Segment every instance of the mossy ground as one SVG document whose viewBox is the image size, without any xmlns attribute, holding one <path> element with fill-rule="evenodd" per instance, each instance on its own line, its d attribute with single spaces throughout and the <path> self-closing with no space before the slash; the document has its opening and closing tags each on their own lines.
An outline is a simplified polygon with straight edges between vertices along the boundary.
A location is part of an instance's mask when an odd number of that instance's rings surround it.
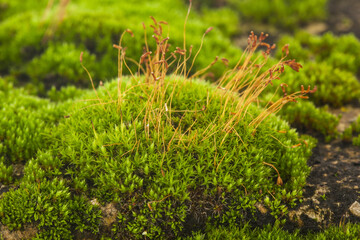
<svg viewBox="0 0 360 240">
<path fill-rule="evenodd" d="M 110 82 L 99 88 L 97 94 L 70 86 L 57 91 L 62 85 L 86 86 L 90 85 L 77 60 L 81 51 L 88 67 L 95 76 L 95 85 L 101 80 L 112 79 L 117 72 L 114 66 L 117 56 L 112 47 L 122 31 L 130 27 L 136 35 L 134 39 L 126 38 L 126 45 L 135 45 L 127 50 L 127 56 L 139 59 L 142 54 L 143 36 L 141 23 L 151 15 L 170 22 L 171 44 L 182 46 L 183 37 L 182 26 L 187 7 L 180 1 L 159 1 L 155 4 L 146 2 L 140 9 L 131 0 L 115 8 L 114 1 L 108 1 L 100 7 L 96 1 L 72 1 L 63 16 L 61 5 L 55 5 L 43 14 L 48 1 L 37 1 L 36 5 L 4 0 L 0 2 L 0 38 L 2 53 L 0 57 L 0 73 L 8 76 L 0 80 L 0 108 L 2 114 L 0 136 L 0 172 L 1 190 L 0 209 L 1 223 L 12 229 L 26 230 L 30 225 L 39 238 L 71 238 L 84 234 L 93 238 L 108 237 L 129 238 L 189 236 L 191 230 L 200 231 L 194 234 L 195 239 L 237 238 L 242 236 L 274 238 L 280 236 L 286 239 L 301 238 L 357 238 L 358 225 L 330 229 L 318 235 L 301 236 L 297 233 L 289 234 L 276 228 L 252 229 L 242 225 L 253 216 L 255 202 L 265 204 L 279 224 L 285 217 L 288 207 L 293 205 L 301 195 L 308 169 L 306 162 L 314 143 L 312 138 L 301 137 L 282 120 L 272 115 L 254 131 L 251 118 L 264 111 L 253 104 L 249 105 L 249 113 L 231 132 L 222 127 L 236 109 L 232 104 L 224 108 L 220 90 L 198 79 L 188 82 L 178 75 L 171 76 L 165 81 L 171 84 L 163 91 L 165 98 L 153 105 L 149 111 L 147 97 L 154 89 L 153 85 L 141 85 L 143 78 L 123 78 L 122 91 L 128 90 L 121 101 L 116 98 L 118 94 L 117 81 Z M 359 67 L 358 63 L 360 44 L 354 36 L 335 37 L 331 33 L 318 38 L 299 32 L 295 37 L 286 37 L 279 43 L 290 43 L 290 55 L 300 61 L 304 67 L 297 75 L 287 71 L 280 80 L 289 84 L 289 92 L 294 91 L 306 79 L 305 85 L 318 85 L 318 93 L 307 100 L 285 106 L 279 114 L 299 129 L 311 129 L 316 137 L 318 132 L 328 140 L 338 137 L 336 129 L 339 119 L 327 111 L 327 106 L 337 107 L 359 100 L 360 86 L 355 76 Z M 199 6 L 200 11 L 192 14 L 188 26 L 188 43 L 192 43 L 197 50 L 200 45 L 201 35 L 208 27 L 203 21 L 210 21 L 216 29 L 206 38 L 204 47 L 191 73 L 207 66 L 219 52 L 232 67 L 242 51 L 230 44 L 228 38 L 242 30 L 231 23 L 237 21 L 236 14 L 228 7 L 215 12 Z M 314 19 L 301 19 L 301 12 L 320 8 L 326 1 L 305 1 L 300 5 L 288 6 L 287 11 L 277 11 L 276 15 L 291 19 L 285 25 L 272 16 L 259 16 L 258 21 L 271 21 L 285 29 Z M 358 145 L 358 124 L 354 123 L 342 136 Z M 212 72 L 218 77 L 226 67 L 222 64 L 215 64 Z M 268 102 L 273 94 L 265 94 L 257 101 L 261 105 Z M 273 11 L 267 0 L 261 5 L 263 11 Z M 209 230 L 205 226 L 228 225 L 232 227 Z M 240 18 L 248 16 L 254 8 L 246 7 Z M 217 118 L 220 108 L 229 113 L 227 117 Z M 18 165 L 26 165 L 21 174 L 14 174 Z M 180 85 L 180 90 L 170 102 L 166 101 Z M 171 12 L 162 7 L 170 5 L 178 10 Z M 281 91 L 271 101 L 283 98 Z M 13 88 L 11 81 L 18 87 L 25 84 L 25 89 Z M 48 96 L 52 102 L 33 95 Z M 276 64 L 278 60 L 269 59 L 268 64 Z M 280 175 L 284 185 L 276 184 Z M 210 0 L 201 4 L 213 5 Z M 244 0 L 243 5 L 253 5 Z M 215 133 L 209 137 L 207 131 Z M 90 98 L 94 101 L 81 102 Z"/>
<path fill-rule="evenodd" d="M 26 165 L 19 189 L 12 190 L 3 196 L 0 207 L 4 223 L 11 228 L 20 228 L 27 223 L 37 223 L 40 236 L 50 236 L 70 237 L 74 229 L 87 230 L 97 233 L 100 219 L 99 208 L 90 204 L 91 200 L 96 199 L 102 206 L 111 201 L 116 206 L 117 216 L 109 236 L 118 237 L 140 238 L 145 231 L 148 237 L 166 237 L 183 235 L 191 229 L 186 228 L 188 221 L 195 221 L 197 226 L 203 226 L 208 222 L 235 222 L 249 220 L 254 207 L 255 202 L 264 202 L 273 212 L 275 217 L 281 219 L 286 212 L 286 208 L 294 203 L 301 195 L 301 190 L 309 170 L 306 165 L 306 160 L 311 152 L 312 140 L 307 138 L 308 145 L 295 148 L 290 147 L 299 143 L 299 137 L 285 122 L 273 116 L 257 128 L 254 136 L 253 132 L 254 128 L 248 126 L 252 118 L 247 117 L 238 124 L 224 142 L 222 142 L 227 133 L 221 130 L 222 123 L 226 121 L 236 109 L 232 106 L 225 109 L 227 118 L 220 119 L 223 91 L 200 80 L 185 81 L 180 75 L 167 78 L 164 99 L 172 99 L 168 113 L 163 105 L 152 104 L 151 113 L 156 115 L 162 113 L 158 123 L 149 121 L 149 125 L 144 125 L 145 109 L 148 103 L 145 96 L 153 94 L 155 86 L 144 84 L 135 79 L 123 79 L 122 92 L 126 92 L 123 97 L 121 107 L 112 101 L 117 95 L 117 80 L 98 88 L 97 94 L 103 104 L 80 103 L 71 112 L 70 117 L 60 121 L 59 125 L 51 130 L 51 134 L 47 136 L 48 148 L 43 148 Z M 94 221 L 91 225 L 79 213 L 83 211 L 78 209 L 79 199 Z M 277 167 L 284 185 L 277 185 L 277 172 L 265 162 Z M 81 95 L 80 99 L 96 99 L 96 94 L 92 92 Z M 249 116 L 259 114 L 260 109 L 252 105 L 249 110 Z M 235 94 L 232 99 L 235 103 L 237 98 Z M 46 198 L 40 201 L 41 195 Z"/>
</svg>

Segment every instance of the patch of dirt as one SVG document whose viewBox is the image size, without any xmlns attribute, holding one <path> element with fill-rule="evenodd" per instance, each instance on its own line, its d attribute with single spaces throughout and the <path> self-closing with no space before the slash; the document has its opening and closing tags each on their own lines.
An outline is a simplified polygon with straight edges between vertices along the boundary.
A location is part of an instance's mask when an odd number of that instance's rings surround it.
<svg viewBox="0 0 360 240">
<path fill-rule="evenodd" d="M 37 227 L 31 224 L 24 226 L 24 229 L 22 230 L 16 230 L 10 231 L 7 226 L 3 226 L 3 224 L 0 229 L 0 238 L 3 239 L 9 240 L 30 239 L 34 238 L 38 232 Z"/>
<path fill-rule="evenodd" d="M 304 231 L 313 230 L 319 230 L 327 227 L 330 225 L 339 225 L 345 222 L 360 223 L 360 217 L 356 216 L 349 211 L 351 205 L 360 199 L 360 148 L 336 140 L 329 144 L 321 143 L 314 149 L 313 155 L 309 160 L 309 164 L 312 168 L 304 190 L 304 200 L 293 213 L 301 220 L 297 221 L 297 225 Z"/>
<path fill-rule="evenodd" d="M 303 202 L 294 209 L 289 211 L 289 216 L 290 220 L 286 227 L 288 230 L 300 228 L 302 232 L 313 231 L 318 231 L 332 225 L 338 226 L 347 222 L 360 223 L 360 214 L 356 214 L 360 207 L 357 207 L 360 200 L 360 148 L 344 142 L 338 139 L 326 144 L 320 138 L 317 147 L 313 150 L 313 154 L 307 163 L 311 168 L 311 173 L 307 179 L 307 183 L 304 189 L 304 197 Z M 342 115 L 338 127 L 338 132 L 342 132 L 360 115 L 360 108 L 356 106 L 347 106 L 340 109 L 334 109 L 330 110 L 333 114 Z"/>
<path fill-rule="evenodd" d="M 330 112 L 336 115 L 340 115 L 342 116 L 339 122 L 337 129 L 340 133 L 343 133 L 347 127 L 348 128 L 351 124 L 352 122 L 356 121 L 357 118 L 360 114 L 360 107 L 349 106 L 345 106 L 340 109 L 330 109 Z"/>
<path fill-rule="evenodd" d="M 351 32 L 355 34 L 360 39 L 360 0 L 329 0 L 328 11 L 329 9 L 329 15 L 327 23 L 328 23 L 330 30 L 336 34 L 342 34 Z"/>
</svg>

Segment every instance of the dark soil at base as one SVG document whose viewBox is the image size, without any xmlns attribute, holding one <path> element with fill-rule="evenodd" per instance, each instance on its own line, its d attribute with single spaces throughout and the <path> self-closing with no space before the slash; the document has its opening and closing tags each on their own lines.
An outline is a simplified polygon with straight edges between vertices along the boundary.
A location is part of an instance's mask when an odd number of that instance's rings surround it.
<svg viewBox="0 0 360 240">
<path fill-rule="evenodd" d="M 335 140 L 329 143 L 319 142 L 316 148 L 313 149 L 313 154 L 307 163 L 311 168 L 311 172 L 307 179 L 307 183 L 303 190 L 303 201 L 294 208 L 289 210 L 289 214 L 286 222 L 283 227 L 291 232 L 299 228 L 301 233 L 318 232 L 331 226 L 341 226 L 347 223 L 360 223 L 360 218 L 352 214 L 350 208 L 356 201 L 360 203 L 360 147 L 352 146 L 351 144 L 342 142 L 339 140 Z M 269 213 L 261 214 L 261 209 L 257 207 L 259 211 L 255 214 L 256 220 L 252 221 L 252 226 L 262 227 L 267 224 L 274 224 L 274 219 Z"/>
<path fill-rule="evenodd" d="M 360 39 L 360 0 L 329 0 L 328 11 L 329 11 L 329 15 L 327 23 L 329 26 L 329 30 L 337 34 L 342 34 L 351 32 L 355 34 Z"/>
<path fill-rule="evenodd" d="M 360 222 L 360 218 L 353 216 L 349 210 L 350 206 L 356 201 L 360 201 L 360 148 L 339 141 L 335 141 L 329 144 L 321 143 L 314 149 L 313 155 L 309 160 L 309 164 L 312 169 L 310 174 L 307 180 L 307 184 L 304 190 L 304 201 L 298 208 L 305 212 L 305 217 L 302 221 L 302 230 L 319 230 L 330 225 L 340 225 L 346 222 Z"/>
</svg>

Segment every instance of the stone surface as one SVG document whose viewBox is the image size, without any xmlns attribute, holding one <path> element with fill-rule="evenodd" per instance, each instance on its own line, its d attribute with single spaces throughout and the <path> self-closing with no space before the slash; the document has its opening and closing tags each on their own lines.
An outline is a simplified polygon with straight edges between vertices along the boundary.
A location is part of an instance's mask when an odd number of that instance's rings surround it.
<svg viewBox="0 0 360 240">
<path fill-rule="evenodd" d="M 114 204 L 112 203 L 110 203 L 103 207 L 101 207 L 101 208 L 103 215 L 103 222 L 106 228 L 107 227 L 111 227 L 111 226 L 116 220 L 118 212 Z"/>
<path fill-rule="evenodd" d="M 262 203 L 258 202 L 255 204 L 255 206 L 262 214 L 266 214 L 268 211 L 266 207 L 265 209 L 265 207 Z"/>
<path fill-rule="evenodd" d="M 316 23 L 312 23 L 307 26 L 306 27 L 304 30 L 311 34 L 316 35 L 320 34 L 324 32 L 328 29 L 328 25 L 326 23 L 320 22 L 314 22 Z"/>
<path fill-rule="evenodd" d="M 350 206 L 349 210 L 351 213 L 352 214 L 355 216 L 360 217 L 360 203 L 356 201 Z"/>
</svg>

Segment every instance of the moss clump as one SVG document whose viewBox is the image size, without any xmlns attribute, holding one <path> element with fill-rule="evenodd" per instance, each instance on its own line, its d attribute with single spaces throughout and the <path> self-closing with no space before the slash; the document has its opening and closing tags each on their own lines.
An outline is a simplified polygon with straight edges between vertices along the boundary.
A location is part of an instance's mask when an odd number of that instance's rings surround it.
<svg viewBox="0 0 360 240">
<path fill-rule="evenodd" d="M 334 107 L 340 107 L 360 97 L 360 84 L 355 76 L 351 73 L 331 66 L 326 63 L 308 63 L 300 73 L 296 75 L 297 74 L 288 73 L 283 76 L 292 86 L 296 83 L 306 79 L 306 84 L 319 86 L 317 93 L 312 96 L 311 100 L 315 105 L 320 106 L 328 105 Z"/>
<path fill-rule="evenodd" d="M 360 41 L 352 34 L 343 35 L 338 37 L 329 32 L 321 36 L 314 36 L 308 33 L 299 31 L 294 37 L 288 36 L 283 37 L 280 43 L 289 43 L 291 51 L 289 55 L 290 58 L 295 57 L 300 61 L 305 61 L 312 60 L 316 62 L 324 62 L 331 66 L 353 73 L 357 73 L 360 66 L 359 60 L 360 48 Z"/>
<path fill-rule="evenodd" d="M 355 76 L 360 66 L 360 42 L 352 35 L 346 35 L 339 37 L 335 37 L 330 32 L 321 37 L 311 35 L 306 33 L 301 32 L 293 37 L 285 37 L 280 42 L 286 42 L 290 44 L 291 51 L 289 57 L 291 58 L 296 56 L 298 61 L 302 62 L 314 62 L 305 66 L 302 74 L 295 76 L 290 73 L 289 79 L 295 79 L 292 81 L 297 81 L 300 79 L 309 79 L 309 84 L 315 84 L 319 85 L 319 92 L 312 98 L 316 105 L 321 105 L 328 104 L 331 106 L 338 107 L 355 100 L 360 97 L 360 85 Z M 278 52 L 277 56 L 281 56 L 281 52 Z"/>
<path fill-rule="evenodd" d="M 99 207 L 92 205 L 82 196 L 75 196 L 71 194 L 69 189 L 66 185 L 64 180 L 60 180 L 56 178 L 48 181 L 44 178 L 37 182 L 23 181 L 18 190 L 10 190 L 0 202 L 0 214 L 3 224 L 7 225 L 10 230 L 19 229 L 29 223 L 34 224 L 38 230 L 36 239 L 73 239 L 73 234 L 77 231 L 87 231 L 95 234 L 99 231 L 100 211 Z M 39 168 L 34 167 L 35 174 L 39 172 Z M 28 169 L 32 162 L 30 161 Z"/>
<path fill-rule="evenodd" d="M 325 137 L 325 141 L 329 141 L 338 137 L 339 135 L 337 128 L 340 118 L 330 113 L 327 106 L 321 107 L 316 107 L 314 103 L 308 100 L 300 100 L 295 104 L 290 104 L 285 106 L 279 111 L 279 115 L 283 119 L 289 122 L 292 126 L 296 128 L 301 132 L 306 132 Z M 273 94 L 266 94 L 262 99 L 262 104 L 270 101 L 275 99 L 281 96 L 273 96 Z M 315 93 L 312 97 L 314 97 Z"/>
<path fill-rule="evenodd" d="M 340 107 L 358 100 L 360 97 L 360 85 L 356 77 L 359 65 L 360 42 L 352 35 L 346 35 L 339 37 L 333 36 L 330 32 L 321 36 L 313 36 L 304 32 L 299 32 L 293 37 L 288 36 L 284 37 L 280 40 L 280 44 L 289 43 L 290 52 L 288 57 L 297 59 L 300 63 L 304 63 L 304 67 L 296 74 L 289 72 L 285 73 L 280 81 L 287 82 L 289 91 L 294 91 L 298 82 L 302 82 L 306 88 L 307 85 L 318 85 L 318 91 L 308 99 L 313 103 L 308 102 L 297 105 L 286 107 L 279 113 L 292 124 L 301 129 L 311 129 L 324 136 L 328 140 L 335 138 L 338 134 L 336 128 L 338 121 L 337 117 L 326 111 L 326 105 L 333 107 Z M 281 48 L 277 52 L 277 57 L 281 58 L 284 54 Z M 281 97 L 281 90 L 277 97 Z M 302 109 L 301 105 L 308 105 Z"/>
<path fill-rule="evenodd" d="M 353 122 L 352 122 L 350 126 L 346 129 L 345 130 L 342 135 L 342 140 L 346 141 L 347 142 L 351 142 L 356 146 L 360 146 L 360 116 Z"/>
<path fill-rule="evenodd" d="M 325 137 L 325 141 L 329 141 L 339 136 L 337 128 L 340 118 L 328 112 L 328 108 L 326 106 L 321 108 L 316 108 L 314 104 L 310 102 L 302 101 L 295 105 L 288 105 L 280 112 L 280 116 L 285 119 L 298 129 L 305 131 L 313 131 L 321 134 Z"/>
<path fill-rule="evenodd" d="M 38 85 L 42 85 L 47 89 L 54 87 L 60 88 L 61 86 L 65 86 L 71 83 L 78 86 L 88 86 L 89 81 L 83 77 L 83 69 L 73 66 L 78 66 L 78 57 L 81 50 L 73 44 L 63 43 L 61 44 L 49 44 L 48 48 L 42 54 L 42 55 L 34 58 L 28 63 L 26 71 L 34 84 Z M 96 65 L 95 56 L 86 51 L 83 55 L 91 61 L 89 68 L 94 69 Z"/>
<path fill-rule="evenodd" d="M 222 240 L 231 240 L 242 239 L 246 240 L 257 239 L 272 239 L 303 240 L 307 240 L 338 239 L 359 239 L 360 225 L 358 224 L 347 224 L 342 226 L 331 226 L 327 229 L 322 232 L 314 233 L 310 232 L 306 234 L 300 234 L 299 230 L 295 230 L 294 232 L 290 233 L 287 231 L 269 225 L 263 228 L 255 228 L 255 229 L 248 225 L 240 228 L 234 227 L 209 228 L 209 230 L 205 234 L 199 233 L 194 234 L 192 238 L 188 238 L 186 239 L 201 240 L 205 239 Z"/>
<path fill-rule="evenodd" d="M 67 84 L 88 87 L 87 76 L 81 70 L 81 66 L 74 64 L 80 52 L 84 50 L 84 56 L 91 55 L 93 59 L 88 67 L 95 76 L 103 81 L 107 79 L 112 79 L 116 74 L 116 68 L 113 63 L 118 59 L 112 47 L 112 43 L 117 43 L 121 32 L 129 28 L 135 33 L 134 38 L 131 42 L 133 46 L 127 50 L 127 57 L 138 60 L 142 55 L 144 33 L 141 23 L 144 19 L 149 32 L 151 21 L 148 17 L 152 15 L 168 22 L 172 27 L 163 26 L 164 35 L 168 32 L 172 36 L 169 41 L 172 45 L 180 46 L 183 40 L 182 32 L 176 29 L 182 29 L 186 12 L 186 4 L 180 0 L 173 1 L 167 0 L 161 0 L 155 3 L 147 1 L 126 1 L 120 4 L 113 0 L 104 2 L 99 6 L 98 1 L 90 0 L 70 1 L 66 8 L 61 10 L 61 4 L 53 6 L 45 11 L 47 1 L 40 1 L 37 9 L 26 4 L 20 10 L 18 1 L 7 0 L 8 7 L 6 17 L 0 24 L 0 74 L 5 75 L 9 74 L 26 82 L 31 82 L 37 86 L 38 91 L 42 94 L 53 85 L 58 88 Z M 221 28 L 216 28 L 213 33 L 208 36 L 204 47 L 204 51 L 199 55 L 194 68 L 198 70 L 207 66 L 216 55 L 230 59 L 240 56 L 241 51 L 233 46 L 223 34 L 232 34 L 234 30 L 230 28 L 225 33 L 221 33 Z M 194 51 L 199 48 L 201 36 L 209 25 L 203 23 L 202 17 L 194 13 L 190 16 L 192 20 L 187 27 L 187 40 L 192 43 Z M 236 20 L 228 14 L 219 26 L 232 26 Z M 220 76 L 226 68 L 221 64 L 216 64 L 212 70 L 216 76 Z M 166 7 L 170 5 L 177 10 L 170 13 Z M 208 13 L 203 15 L 204 20 L 212 17 Z M 64 16 L 61 11 L 67 11 Z M 130 65 L 133 70 L 137 68 Z"/>
<path fill-rule="evenodd" d="M 240 13 L 241 18 L 252 21 L 276 25 L 282 28 L 293 30 L 306 23 L 310 23 L 311 21 L 322 20 L 326 18 L 327 14 L 326 10 L 327 0 L 306 0 L 299 2 L 294 1 L 278 0 L 274 1 L 268 0 L 260 0 L 255 3 L 250 0 L 228 0 L 227 2 Z"/>
<path fill-rule="evenodd" d="M 214 122 L 221 108 L 221 91 L 206 83 L 196 80 L 187 83 L 180 77 L 175 76 L 167 80 L 169 84 L 164 96 L 174 96 L 168 107 L 172 113 L 166 113 L 165 105 L 153 105 L 153 111 L 164 112 L 160 122 L 149 122 L 150 126 L 144 125 L 143 119 L 147 101 L 143 99 L 154 90 L 152 86 L 142 86 L 136 81 L 125 79 L 122 85 L 122 92 L 127 91 L 120 109 L 114 104 L 92 106 L 81 110 L 86 104 L 80 104 L 70 118 L 63 120 L 57 128 L 53 129 L 52 144 L 48 153 L 39 153 L 37 158 L 29 162 L 26 167 L 23 182 L 34 187 L 39 183 L 47 188 L 47 184 L 60 181 L 69 192 L 67 198 L 57 200 L 64 205 L 71 204 L 70 200 L 82 193 L 89 199 L 97 198 L 101 203 L 116 202 L 117 218 L 113 225 L 113 236 L 126 236 L 138 239 L 145 231 L 150 238 L 156 237 L 175 236 L 181 233 L 187 220 L 198 218 L 198 224 L 202 225 L 208 220 L 215 222 L 244 220 L 250 217 L 244 213 L 254 211 L 254 202 L 263 202 L 280 217 L 286 213 L 286 205 L 295 201 L 301 194 L 301 189 L 309 172 L 306 161 L 313 145 L 311 140 L 308 146 L 290 147 L 300 142 L 297 134 L 283 121 L 273 116 L 257 128 L 254 136 L 252 127 L 247 127 L 251 119 L 247 117 L 236 126 L 228 138 L 222 143 L 225 133 Z M 24 220 L 19 221 L 15 212 L 10 211 L 13 199 L 19 199 L 26 193 L 25 186 L 6 194 L 1 201 L 0 213 L 7 219 L 3 224 L 20 227 L 26 222 L 34 222 L 33 212 L 20 214 Z M 110 96 L 116 97 L 117 91 L 117 81 L 106 85 L 97 92 L 103 102 L 112 102 Z M 275 170 L 262 162 L 272 163 L 279 172 L 284 185 L 276 185 L 277 174 Z M 53 217 L 68 224 L 67 217 L 73 214 L 69 209 L 67 215 L 57 215 Z M 252 105 L 249 109 L 249 114 L 256 114 L 261 110 Z M 69 228 L 62 224 L 61 237 L 68 234 Z M 279 201 L 277 206 L 270 198 L 269 192 Z M 88 93 L 84 98 L 96 98 L 95 93 Z M 43 225 L 39 225 L 39 229 L 48 229 L 43 227 L 49 224 L 46 219 Z M 157 124 L 161 124 L 165 128 L 157 130 Z M 49 202 L 49 208 L 53 209 L 55 203 Z M 229 107 L 226 111 L 232 112 L 234 107 Z M 36 199 L 36 196 L 30 195 L 26 198 Z M 28 206 L 20 206 L 25 209 L 32 209 Z M 45 189 L 38 192 L 43 196 Z M 205 104 L 210 98 L 212 103 Z M 207 110 L 201 110 L 204 104 Z"/>
<path fill-rule="evenodd" d="M 64 102 L 71 99 L 72 100 L 78 98 L 81 94 L 82 96 L 83 92 L 82 89 L 77 88 L 74 86 L 68 86 L 66 87 L 62 87 L 58 90 L 54 87 L 53 87 L 47 92 L 47 96 L 51 101 L 56 102 Z"/>
<path fill-rule="evenodd" d="M 262 108 L 255 104 L 264 90 L 283 73 L 288 66 L 297 71 L 301 65 L 293 60 L 283 59 L 266 71 L 261 70 L 274 46 L 265 43 L 266 35 L 256 36 L 252 33 L 249 37 L 249 45 L 239 62 L 221 78 L 215 86 L 195 78 L 208 69 L 198 71 L 190 76 L 195 59 L 188 65 L 189 50 L 178 48 L 169 53 L 169 39 L 161 34 L 162 23 L 153 18 L 156 49 L 151 52 L 147 43 L 138 64 L 138 75 L 131 71 L 131 77 L 122 76 L 123 70 L 128 66 L 123 41 L 124 35 L 132 32 L 127 30 L 122 34 L 119 43 L 112 46 L 118 50 L 118 79 L 96 89 L 90 74 L 82 63 L 84 55 L 80 55 L 81 65 L 89 75 L 94 91 L 86 91 L 70 113 L 51 129 L 46 138 L 47 147 L 38 149 L 36 157 L 27 162 L 20 187 L 4 194 L 0 201 L 0 212 L 2 223 L 13 229 L 22 228 L 27 222 L 37 226 L 39 238 L 72 238 L 77 230 L 97 236 L 100 227 L 103 237 L 135 239 L 146 238 L 172 238 L 186 235 L 208 224 L 233 224 L 250 220 L 256 209 L 255 204 L 260 203 L 269 209 L 277 223 L 283 222 L 289 206 L 294 206 L 301 196 L 306 177 L 310 170 L 306 162 L 316 141 L 308 137 L 301 137 L 284 121 L 274 115 L 285 105 L 316 91 L 311 89 L 288 93 L 282 84 L 284 96 Z M 261 59 L 254 53 L 262 45 L 266 48 Z M 112 205 L 110 220 L 105 214 L 107 205 Z M 72 89 L 64 89 L 65 99 L 72 96 Z M 100 213 L 98 207 L 91 207 L 91 204 L 99 206 L 102 211 L 102 224 L 99 228 Z M 12 207 L 17 204 L 22 204 L 17 209 L 30 209 L 18 212 Z M 69 102 L 64 102 L 59 109 L 69 106 Z M 36 195 L 30 195 L 28 189 L 36 191 Z M 168 74 L 169 70 L 174 68 L 174 74 Z M 87 209 L 85 216 L 79 213 Z M 210 32 L 210 27 L 203 36 Z"/>
<path fill-rule="evenodd" d="M 0 112 L 1 116 L 0 123 L 0 181 L 10 183 L 13 179 L 13 164 L 22 164 L 34 157 L 38 149 L 45 148 L 48 144 L 45 139 L 44 136 L 56 123 L 63 114 L 61 108 L 56 108 L 55 104 L 50 104 L 48 100 L 29 95 L 22 89 L 15 89 L 7 83 L 5 79 L 0 79 L 0 85 L 2 89 L 0 92 Z"/>
</svg>

